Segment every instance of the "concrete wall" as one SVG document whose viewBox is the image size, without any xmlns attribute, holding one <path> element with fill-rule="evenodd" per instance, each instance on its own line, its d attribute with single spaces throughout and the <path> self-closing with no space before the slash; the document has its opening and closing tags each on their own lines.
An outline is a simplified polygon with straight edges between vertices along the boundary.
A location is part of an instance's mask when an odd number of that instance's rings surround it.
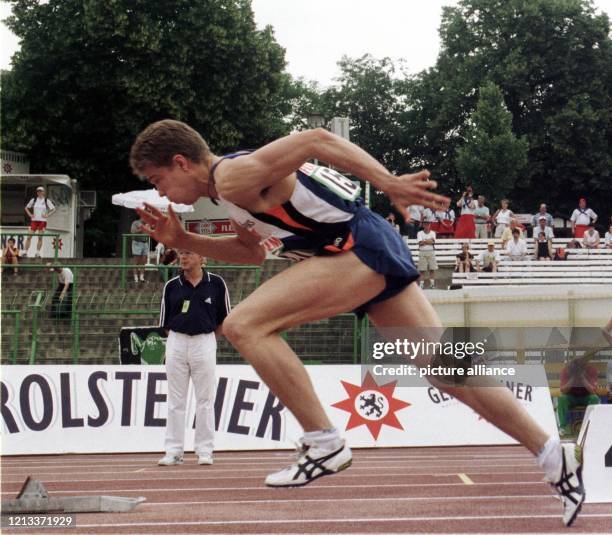
<svg viewBox="0 0 612 535">
<path fill-rule="evenodd" d="M 567 326 L 602 327 L 612 316 L 612 285 L 586 286 L 573 287 L 569 286 L 533 287 L 484 287 L 466 288 L 454 291 L 438 290 L 426 291 L 427 295 L 439 314 L 445 326 L 527 327 L 563 327 Z"/>
</svg>

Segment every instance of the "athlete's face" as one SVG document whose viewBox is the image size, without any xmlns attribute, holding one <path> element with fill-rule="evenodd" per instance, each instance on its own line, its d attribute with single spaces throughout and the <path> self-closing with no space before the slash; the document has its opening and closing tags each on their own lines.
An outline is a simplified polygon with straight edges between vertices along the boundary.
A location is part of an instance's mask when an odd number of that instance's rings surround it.
<svg viewBox="0 0 612 535">
<path fill-rule="evenodd" d="M 184 164 L 185 158 L 181 161 L 173 161 L 170 166 L 164 166 L 160 167 L 149 165 L 143 168 L 143 173 L 147 179 L 158 191 L 161 196 L 166 196 L 171 202 L 186 204 L 193 204 L 202 196 L 201 185 L 198 181 L 196 173 L 192 165 Z"/>
</svg>

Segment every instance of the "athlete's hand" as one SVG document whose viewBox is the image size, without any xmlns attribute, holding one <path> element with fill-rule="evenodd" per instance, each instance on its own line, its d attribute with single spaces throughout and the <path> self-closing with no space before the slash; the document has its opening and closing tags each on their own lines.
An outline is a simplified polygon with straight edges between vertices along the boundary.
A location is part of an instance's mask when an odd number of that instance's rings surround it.
<svg viewBox="0 0 612 535">
<path fill-rule="evenodd" d="M 430 173 L 426 169 L 417 173 L 400 175 L 394 180 L 389 182 L 385 190 L 391 201 L 398 211 L 400 211 L 406 222 L 410 221 L 407 209 L 408 205 L 418 204 L 433 210 L 446 210 L 451 202 L 449 198 L 429 191 L 437 188 L 437 182 L 429 179 Z"/>
<path fill-rule="evenodd" d="M 136 210 L 140 217 L 146 223 L 140 226 L 140 230 L 153 238 L 157 241 L 163 243 L 166 247 L 181 248 L 187 233 L 184 229 L 180 220 L 170 205 L 168 207 L 168 213 L 165 214 L 156 208 L 146 203 L 144 209 L 138 207 Z"/>
<path fill-rule="evenodd" d="M 262 240 L 262 237 L 254 230 L 240 224 L 234 220 L 230 219 L 232 225 L 235 230 L 237 236 L 240 241 L 246 246 L 250 248 L 259 248 Z"/>
</svg>

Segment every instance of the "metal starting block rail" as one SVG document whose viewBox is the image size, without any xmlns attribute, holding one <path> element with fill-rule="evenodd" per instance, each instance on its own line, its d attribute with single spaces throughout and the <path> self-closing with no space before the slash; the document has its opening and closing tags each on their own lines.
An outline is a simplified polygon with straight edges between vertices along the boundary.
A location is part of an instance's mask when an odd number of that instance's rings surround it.
<svg viewBox="0 0 612 535">
<path fill-rule="evenodd" d="M 29 513 L 74 513 L 97 512 L 128 512 L 147 499 L 143 497 L 133 498 L 109 496 L 88 496 L 53 498 L 49 496 L 47 491 L 41 482 L 28 476 L 16 499 L 3 501 L 1 505 L 2 514 Z"/>
</svg>

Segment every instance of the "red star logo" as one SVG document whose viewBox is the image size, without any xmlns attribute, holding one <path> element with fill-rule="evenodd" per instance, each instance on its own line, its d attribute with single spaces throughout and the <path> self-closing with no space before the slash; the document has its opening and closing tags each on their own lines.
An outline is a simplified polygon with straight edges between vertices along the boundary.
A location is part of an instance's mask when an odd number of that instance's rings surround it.
<svg viewBox="0 0 612 535">
<path fill-rule="evenodd" d="M 372 376 L 368 372 L 361 387 L 344 381 L 340 381 L 349 397 L 332 405 L 334 407 L 350 413 L 350 417 L 345 430 L 349 430 L 365 424 L 376 441 L 383 424 L 402 430 L 404 429 L 396 416 L 396 412 L 407 407 L 411 404 L 392 397 L 397 381 L 393 381 L 381 386 L 376 383 Z"/>
</svg>

